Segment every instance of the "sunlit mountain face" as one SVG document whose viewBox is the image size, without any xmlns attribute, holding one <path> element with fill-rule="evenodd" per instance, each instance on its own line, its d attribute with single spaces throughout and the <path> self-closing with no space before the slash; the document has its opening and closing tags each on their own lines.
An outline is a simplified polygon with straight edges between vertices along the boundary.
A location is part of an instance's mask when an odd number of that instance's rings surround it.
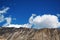
<svg viewBox="0 0 60 40">
<path fill-rule="evenodd" d="M 18 28 L 22 27 L 31 28 L 39 29 L 44 28 L 60 28 L 60 1 L 59 0 L 55 0 L 51 1 L 52 0 L 48 1 L 36 0 L 28 0 L 30 1 L 26 0 L 22 0 L 24 1 L 18 0 L 0 0 L 0 27 L 14 27 Z"/>
</svg>

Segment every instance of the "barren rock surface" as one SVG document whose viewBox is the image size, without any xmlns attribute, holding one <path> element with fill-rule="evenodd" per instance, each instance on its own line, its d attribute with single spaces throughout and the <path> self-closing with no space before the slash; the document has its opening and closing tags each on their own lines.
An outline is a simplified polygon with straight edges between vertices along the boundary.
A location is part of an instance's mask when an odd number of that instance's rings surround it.
<svg viewBox="0 0 60 40">
<path fill-rule="evenodd" d="M 33 29 L 29 28 L 31 29 L 27 28 L 0 28 L 0 40 L 60 40 L 60 29 L 47 29 L 49 28 L 41 29 Z"/>
</svg>

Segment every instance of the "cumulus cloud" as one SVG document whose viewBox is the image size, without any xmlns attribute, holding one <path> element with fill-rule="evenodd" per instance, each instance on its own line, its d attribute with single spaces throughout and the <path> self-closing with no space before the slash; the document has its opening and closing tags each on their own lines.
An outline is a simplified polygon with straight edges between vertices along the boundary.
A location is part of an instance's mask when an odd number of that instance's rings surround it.
<svg viewBox="0 0 60 40">
<path fill-rule="evenodd" d="M 59 26 L 60 22 L 58 21 L 58 17 L 54 15 L 44 15 L 40 16 L 40 15 L 34 17 L 33 15 L 32 15 L 29 20 L 30 23 L 32 23 L 32 28 L 38 28 L 36 29 L 45 28 L 58 28 L 60 25 Z"/>
</svg>

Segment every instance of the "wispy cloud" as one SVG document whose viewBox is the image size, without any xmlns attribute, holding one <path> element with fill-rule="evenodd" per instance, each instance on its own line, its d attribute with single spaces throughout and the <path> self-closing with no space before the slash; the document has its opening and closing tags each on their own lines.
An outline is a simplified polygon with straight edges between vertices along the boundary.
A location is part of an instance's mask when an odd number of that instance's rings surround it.
<svg viewBox="0 0 60 40">
<path fill-rule="evenodd" d="M 6 13 L 9 9 L 9 7 L 7 7 L 2 10 L 0 10 L 0 14 Z"/>
<path fill-rule="evenodd" d="M 11 23 L 12 18 L 10 17 L 5 18 L 3 19 L 7 21 L 6 22 L 3 26 L 4 27 L 10 25 Z"/>
<path fill-rule="evenodd" d="M 5 18 L 3 14 L 7 12 L 9 9 L 9 7 L 7 7 L 2 10 L 0 10 L 0 23 L 4 21 L 4 20 L 8 21 L 2 26 L 6 26 L 10 24 L 11 23 L 11 19 L 13 18 L 9 17 Z"/>
<path fill-rule="evenodd" d="M 4 19 L 4 16 L 0 14 L 0 21 L 1 23 Z"/>
<path fill-rule="evenodd" d="M 5 19 L 4 20 L 4 15 L 3 14 L 7 12 L 9 9 L 9 7 L 7 7 L 2 10 L 0 10 L 0 22 L 4 21 Z"/>
</svg>

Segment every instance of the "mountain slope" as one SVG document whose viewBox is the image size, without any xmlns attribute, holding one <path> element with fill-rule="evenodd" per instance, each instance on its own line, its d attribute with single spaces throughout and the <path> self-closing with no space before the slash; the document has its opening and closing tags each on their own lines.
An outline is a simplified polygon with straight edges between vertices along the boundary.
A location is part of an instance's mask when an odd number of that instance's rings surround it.
<svg viewBox="0 0 60 40">
<path fill-rule="evenodd" d="M 0 40 L 60 40 L 60 30 L 58 29 L 47 29 L 49 28 L 41 29 L 35 29 L 23 28 L 0 28 Z"/>
</svg>

